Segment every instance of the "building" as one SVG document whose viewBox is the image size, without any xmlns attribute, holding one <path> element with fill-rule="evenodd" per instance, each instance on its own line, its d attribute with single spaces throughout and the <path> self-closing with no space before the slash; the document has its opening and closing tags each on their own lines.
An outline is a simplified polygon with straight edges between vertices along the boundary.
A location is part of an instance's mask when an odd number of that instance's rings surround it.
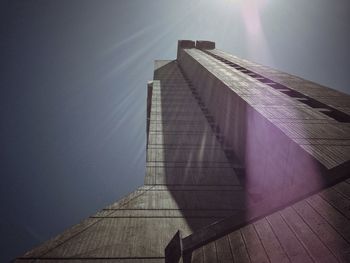
<svg viewBox="0 0 350 263">
<path fill-rule="evenodd" d="M 154 78 L 148 85 L 147 108 L 147 162 L 145 184 L 129 195 L 17 259 L 17 262 L 159 262 L 350 262 L 350 168 L 350 96 L 306 80 L 234 56 L 216 49 L 214 42 L 181 40 L 178 44 L 177 60 L 155 60 Z"/>
</svg>

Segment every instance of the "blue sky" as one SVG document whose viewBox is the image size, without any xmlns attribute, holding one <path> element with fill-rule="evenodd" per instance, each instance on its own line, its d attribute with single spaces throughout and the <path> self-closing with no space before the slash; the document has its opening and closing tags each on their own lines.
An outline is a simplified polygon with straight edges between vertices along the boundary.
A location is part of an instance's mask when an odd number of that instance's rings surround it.
<svg viewBox="0 0 350 263">
<path fill-rule="evenodd" d="M 76 0 L 38 1 L 2 1 L 0 5 L 1 39 L 1 87 L 0 94 L 1 134 L 1 172 L 0 199 L 1 209 L 0 258 L 2 262 L 10 259 L 51 237 L 132 191 L 143 183 L 145 163 L 146 122 L 146 84 L 153 76 L 153 60 L 158 59 L 175 59 L 177 39 L 205 39 L 215 41 L 218 48 L 231 53 L 305 78 L 345 92 L 349 93 L 350 45 L 350 5 L 347 0 L 293 0 L 223 0 L 163 1 L 159 0 L 101 1 Z"/>
</svg>

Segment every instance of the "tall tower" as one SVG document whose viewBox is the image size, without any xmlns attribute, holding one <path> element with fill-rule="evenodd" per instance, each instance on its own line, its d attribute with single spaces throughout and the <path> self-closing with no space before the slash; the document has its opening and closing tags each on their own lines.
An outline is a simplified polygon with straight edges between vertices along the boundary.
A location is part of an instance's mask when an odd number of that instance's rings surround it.
<svg viewBox="0 0 350 263">
<path fill-rule="evenodd" d="M 129 195 L 17 259 L 16 262 L 72 262 L 194 262 L 350 262 L 350 176 L 350 96 L 297 77 L 242 59 L 216 49 L 214 42 L 182 40 L 178 44 L 177 60 L 155 60 L 154 78 L 148 84 L 147 107 L 147 160 L 145 184 Z"/>
</svg>

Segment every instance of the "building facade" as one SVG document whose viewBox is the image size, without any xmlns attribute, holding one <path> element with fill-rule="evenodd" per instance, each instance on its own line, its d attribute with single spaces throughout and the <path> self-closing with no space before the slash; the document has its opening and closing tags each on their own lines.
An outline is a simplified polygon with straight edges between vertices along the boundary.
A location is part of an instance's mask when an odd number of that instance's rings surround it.
<svg viewBox="0 0 350 263">
<path fill-rule="evenodd" d="M 350 168 L 350 96 L 306 80 L 234 56 L 216 49 L 214 42 L 182 40 L 178 44 L 177 60 L 155 60 L 154 78 L 148 84 L 147 107 L 147 160 L 145 184 L 134 192 L 49 241 L 19 257 L 15 262 L 181 262 L 350 262 Z"/>
</svg>

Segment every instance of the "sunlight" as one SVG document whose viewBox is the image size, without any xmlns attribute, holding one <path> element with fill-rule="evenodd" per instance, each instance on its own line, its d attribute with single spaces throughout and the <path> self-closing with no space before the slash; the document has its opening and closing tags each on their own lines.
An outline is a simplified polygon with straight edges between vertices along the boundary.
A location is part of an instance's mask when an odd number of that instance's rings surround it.
<svg viewBox="0 0 350 263">
<path fill-rule="evenodd" d="M 259 58 L 266 62 L 272 63 L 272 59 L 270 51 L 265 35 L 264 30 L 264 26 L 262 20 L 262 14 L 264 10 L 268 4 L 268 0 L 224 0 L 218 2 L 223 12 L 230 12 L 231 16 L 235 16 L 235 13 L 238 13 L 239 18 L 242 22 L 245 34 L 247 46 L 248 53 L 250 57 Z M 229 25 L 231 28 L 232 24 Z"/>
</svg>

